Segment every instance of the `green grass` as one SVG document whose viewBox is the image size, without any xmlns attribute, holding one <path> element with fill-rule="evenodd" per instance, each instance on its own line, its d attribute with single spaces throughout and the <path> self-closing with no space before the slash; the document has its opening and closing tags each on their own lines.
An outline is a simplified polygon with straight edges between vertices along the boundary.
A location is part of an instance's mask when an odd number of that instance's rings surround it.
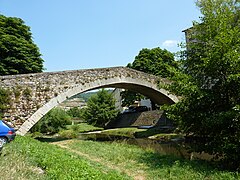
<svg viewBox="0 0 240 180">
<path fill-rule="evenodd" d="M 155 136 L 159 134 L 167 134 L 171 133 L 171 130 L 167 129 L 163 130 L 165 129 L 154 128 L 156 127 L 148 129 L 144 129 L 144 131 L 140 131 L 135 133 L 134 136 L 137 138 L 147 138 L 153 136 Z"/>
<path fill-rule="evenodd" d="M 16 152 L 12 149 L 12 145 L 7 145 L 2 151 L 0 157 L 0 179 L 3 180 L 13 179 L 20 180 L 28 180 L 39 180 L 46 179 L 46 176 L 41 168 L 37 166 L 37 164 L 33 162 L 29 158 L 25 156 L 20 153 Z"/>
<path fill-rule="evenodd" d="M 17 167 L 21 160 L 25 166 L 27 166 L 23 172 L 18 170 L 16 166 L 12 171 L 16 171 L 16 174 L 22 175 L 23 179 L 38 179 L 34 178 L 35 175 L 33 170 L 31 171 L 35 167 L 37 167 L 45 172 L 43 177 L 39 179 L 64 180 L 73 179 L 100 179 L 98 180 L 107 179 L 129 179 L 130 177 L 113 170 L 103 167 L 97 163 L 93 163 L 81 157 L 74 153 L 69 152 L 68 150 L 62 149 L 53 145 L 45 143 L 40 142 L 29 137 L 17 137 L 14 141 L 7 146 L 3 151 L 4 157 L 3 155 L 4 161 L 0 160 L 3 165 L 7 165 L 9 158 L 10 160 L 12 155 L 14 158 L 12 163 L 17 163 Z M 28 178 L 28 170 L 32 174 L 31 178 Z M 8 177 L 3 179 L 9 179 Z M 21 179 L 20 177 L 15 179 Z M 3 172 L 1 170 L 1 175 Z"/>
<path fill-rule="evenodd" d="M 109 129 L 105 130 L 102 128 L 93 126 L 86 123 L 78 123 L 80 124 L 73 125 L 69 125 L 67 126 L 67 130 L 63 130 L 59 132 L 60 137 L 67 138 L 77 138 L 79 134 L 79 133 L 83 133 L 95 131 L 102 131 L 101 133 L 102 135 L 119 137 L 126 138 L 149 138 L 159 140 L 163 140 L 168 141 L 172 139 L 173 138 L 183 138 L 183 136 L 181 135 L 170 133 L 164 133 L 164 130 L 156 129 L 158 128 L 144 129 L 140 129 L 135 127 L 121 128 Z"/>
<path fill-rule="evenodd" d="M 148 138 L 158 140 L 166 141 L 170 141 L 171 139 L 178 138 L 184 138 L 184 136 L 180 134 L 170 133 L 163 133 L 163 130 L 158 129 L 154 128 L 148 129 L 141 129 L 133 127 L 128 127 L 130 128 L 122 128 L 110 129 L 102 131 L 101 134 L 103 134 L 115 136 L 119 136 L 129 138 Z"/>
<path fill-rule="evenodd" d="M 73 125 L 69 125 L 68 124 L 67 129 L 62 130 L 58 132 L 59 137 L 57 138 L 65 138 L 70 139 L 79 137 L 79 133 L 83 133 L 95 131 L 103 130 L 103 128 L 93 126 L 86 123 L 80 123 L 78 124 Z"/>
<path fill-rule="evenodd" d="M 129 145 L 123 141 L 122 143 L 116 142 L 99 142 L 78 140 L 62 141 L 57 143 L 64 143 L 64 145 L 71 149 L 63 149 L 54 145 L 37 141 L 29 137 L 17 137 L 14 141 L 6 146 L 2 151 L 0 163 L 0 179 L 34 179 L 38 180 L 53 179 L 67 179 L 78 179 L 109 180 L 143 178 L 151 180 L 166 179 L 186 180 L 199 179 L 213 180 L 224 179 L 239 179 L 240 175 L 236 173 L 225 171 L 221 171 L 215 168 L 210 163 L 195 160 L 191 161 L 173 156 L 159 154 L 150 149 L 145 150 L 133 145 Z"/>
<path fill-rule="evenodd" d="M 137 132 L 141 132 L 146 130 L 142 129 L 140 129 L 132 127 L 128 128 L 121 128 L 111 129 L 105 130 L 100 134 L 103 134 L 115 136 L 119 136 L 131 138 L 134 138 L 134 134 Z"/>
<path fill-rule="evenodd" d="M 186 180 L 199 179 L 236 179 L 240 178 L 240 175 L 230 172 L 217 170 L 208 163 L 203 161 L 199 161 L 195 160 L 191 161 L 173 156 L 163 155 L 156 153 L 151 150 L 144 150 L 140 148 L 133 145 L 129 145 L 125 143 L 119 143 L 115 142 L 111 143 L 100 142 L 86 141 L 75 140 L 74 143 L 69 144 L 70 148 L 80 152 L 88 154 L 92 157 L 96 157 L 100 158 L 104 162 L 110 162 L 117 166 L 128 170 L 132 172 L 136 172 L 145 176 L 145 178 L 150 180 L 157 179 L 182 179 Z"/>
<path fill-rule="evenodd" d="M 94 131 L 102 130 L 104 129 L 100 127 L 96 127 L 92 125 L 90 125 L 86 123 L 78 123 L 80 124 L 73 125 L 69 125 L 68 124 L 67 129 L 71 129 L 79 133 Z"/>
</svg>

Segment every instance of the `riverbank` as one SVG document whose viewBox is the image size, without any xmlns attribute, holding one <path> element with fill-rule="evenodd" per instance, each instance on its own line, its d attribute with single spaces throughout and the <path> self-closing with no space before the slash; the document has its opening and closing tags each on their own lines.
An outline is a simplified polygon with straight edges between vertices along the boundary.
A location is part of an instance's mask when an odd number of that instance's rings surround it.
<svg viewBox="0 0 240 180">
<path fill-rule="evenodd" d="M 124 142 L 99 142 L 75 139 L 62 141 L 58 141 L 50 143 L 44 143 L 33 139 L 29 137 L 17 137 L 16 140 L 6 146 L 3 150 L 1 157 L 0 165 L 1 169 L 1 178 L 8 179 L 13 173 L 3 173 L 6 172 L 14 171 L 16 180 L 18 175 L 27 179 L 111 179 L 175 179 L 236 179 L 240 178 L 239 175 L 231 172 L 218 170 L 206 162 L 197 160 L 190 161 L 182 158 L 170 155 L 164 155 L 155 152 L 151 149 L 143 149 L 134 145 L 130 145 Z M 10 161 L 11 165 L 11 169 L 9 166 L 5 167 Z"/>
</svg>

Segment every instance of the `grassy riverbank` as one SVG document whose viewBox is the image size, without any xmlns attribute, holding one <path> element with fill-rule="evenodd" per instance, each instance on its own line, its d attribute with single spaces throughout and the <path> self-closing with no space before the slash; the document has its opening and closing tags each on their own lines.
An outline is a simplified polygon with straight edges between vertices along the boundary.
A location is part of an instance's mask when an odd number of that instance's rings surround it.
<svg viewBox="0 0 240 180">
<path fill-rule="evenodd" d="M 107 168 L 98 163 L 91 161 L 87 160 L 87 159 L 60 147 L 35 140 L 29 137 L 17 137 L 14 141 L 3 149 L 1 157 L 0 170 L 0 179 L 41 179 L 57 179 L 55 180 L 64 179 L 97 179 L 101 180 L 106 179 L 129 179 L 130 177 L 115 170 Z M 9 167 L 9 161 L 13 165 Z M 16 173 L 8 173 L 12 171 Z"/>
<path fill-rule="evenodd" d="M 78 123 L 80 124 L 71 125 L 67 125 L 67 129 L 62 130 L 56 134 L 56 137 L 60 138 L 66 138 L 68 139 L 80 137 L 79 136 L 80 133 L 86 133 L 90 132 L 101 131 L 102 135 L 119 137 L 120 138 L 147 138 L 166 141 L 176 138 L 184 138 L 184 136 L 180 134 L 171 133 L 167 130 L 156 128 L 152 128 L 146 129 L 134 127 L 119 128 L 111 129 L 106 129 L 98 127 L 93 126 L 86 123 Z M 46 136 L 44 135 L 39 132 L 35 132 L 29 135 L 35 138 L 41 138 Z"/>
<path fill-rule="evenodd" d="M 9 144 L 2 152 L 0 164 L 0 177 L 4 179 L 34 179 L 118 179 L 192 179 L 236 179 L 240 178 L 237 174 L 225 171 L 219 171 L 203 161 L 191 161 L 171 156 L 162 155 L 154 152 L 151 149 L 145 150 L 133 145 L 129 145 L 125 143 L 110 142 L 99 142 L 76 140 L 58 141 L 51 144 L 40 142 L 29 137 L 17 137 L 15 141 Z"/>
<path fill-rule="evenodd" d="M 148 180 L 157 179 L 217 179 L 231 179 L 240 178 L 233 173 L 221 171 L 215 169 L 209 164 L 205 162 L 201 161 L 191 161 L 173 156 L 159 154 L 150 149 L 144 150 L 136 146 L 124 143 L 113 142 L 113 143 L 73 140 L 75 141 L 69 141 L 64 145 L 75 151 L 80 152 L 84 154 L 88 154 L 88 156 L 100 159 L 100 161 L 106 164 L 110 163 L 111 165 L 116 167 L 120 169 L 124 172 L 126 170 L 132 172 L 133 177 L 140 176 L 144 179 L 150 179 Z"/>
</svg>

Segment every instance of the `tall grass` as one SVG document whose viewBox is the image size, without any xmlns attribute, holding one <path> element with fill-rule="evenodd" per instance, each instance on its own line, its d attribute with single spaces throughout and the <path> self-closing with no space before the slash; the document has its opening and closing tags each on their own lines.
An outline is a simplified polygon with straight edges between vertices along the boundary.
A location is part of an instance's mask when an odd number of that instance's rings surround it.
<svg viewBox="0 0 240 180">
<path fill-rule="evenodd" d="M 136 146 L 123 143 L 115 142 L 111 143 L 101 142 L 83 141 L 79 141 L 75 140 L 75 141 L 68 145 L 73 149 L 87 154 L 92 157 L 97 157 L 102 159 L 102 161 L 110 162 L 122 168 L 127 169 L 133 172 L 143 172 L 144 176 L 149 180 L 158 179 L 175 179 L 177 180 L 182 179 L 186 180 L 201 179 L 217 179 L 215 180 L 224 179 L 239 179 L 240 177 L 237 173 L 219 170 L 214 167 L 209 163 L 203 161 L 197 160 L 192 161 L 172 156 L 164 155 L 159 154 L 150 149 L 148 150 L 144 150 Z"/>
<path fill-rule="evenodd" d="M 17 137 L 14 141 L 6 146 L 3 150 L 0 158 L 0 179 L 3 180 L 15 179 L 20 180 L 34 179 L 39 180 L 47 179 L 56 180 L 80 179 L 103 180 L 133 179 L 134 178 L 154 180 L 163 179 L 181 179 L 185 180 L 200 179 L 214 180 L 223 179 L 240 179 L 240 175 L 238 173 L 223 171 L 217 169 L 207 162 L 195 160 L 191 161 L 172 156 L 163 155 L 156 153 L 151 149 L 145 150 L 133 145 L 130 145 L 124 142 L 123 143 L 115 142 L 99 142 L 76 140 L 71 140 L 66 142 L 62 142 L 67 149 L 63 149 L 54 145 L 40 142 L 29 137 Z"/>
<path fill-rule="evenodd" d="M 42 177 L 44 178 L 53 180 L 57 180 L 86 179 L 102 180 L 105 179 L 130 179 L 125 175 L 120 173 L 106 168 L 99 167 L 99 164 L 94 163 L 94 164 L 84 159 L 77 155 L 66 150 L 62 149 L 50 144 L 40 142 L 29 137 L 17 137 L 14 142 L 7 146 L 3 153 L 5 153 L 5 158 L 10 158 L 15 153 L 17 161 L 12 163 L 19 164 L 21 160 L 29 169 L 33 168 L 26 163 L 25 162 L 26 159 L 33 164 L 44 171 L 46 177 Z M 27 179 L 28 175 L 26 171 L 22 172 L 24 173 L 18 171 L 17 167 L 12 170 L 18 173 L 22 174 L 23 179 Z M 8 164 L 7 159 L 5 159 L 3 165 Z M 22 157 L 19 160 L 18 157 Z M 3 172 L 1 170 L 1 175 Z M 7 180 L 10 178 L 5 178 Z M 104 169 L 104 171 L 101 170 Z"/>
<path fill-rule="evenodd" d="M 14 151 L 14 149 L 12 149 L 12 145 L 7 145 L 2 151 L 0 157 L 0 179 L 3 180 L 12 180 L 10 179 L 19 180 L 39 180 L 46 179 L 46 176 L 41 168 L 37 166 L 37 164 L 33 162 L 27 157 L 19 153 Z"/>
</svg>

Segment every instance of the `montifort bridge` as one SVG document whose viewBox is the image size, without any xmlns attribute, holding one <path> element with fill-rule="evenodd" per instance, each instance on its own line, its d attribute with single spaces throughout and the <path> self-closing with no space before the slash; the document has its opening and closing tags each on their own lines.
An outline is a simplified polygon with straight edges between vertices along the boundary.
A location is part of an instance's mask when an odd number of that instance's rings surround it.
<svg viewBox="0 0 240 180">
<path fill-rule="evenodd" d="M 9 92 L 10 103 L 3 115 L 3 119 L 10 121 L 14 126 L 16 128 L 19 135 L 24 135 L 50 110 L 73 95 L 100 88 L 119 88 L 131 90 L 142 94 L 150 98 L 155 103 L 160 105 L 165 104 L 171 104 L 175 103 L 179 100 L 175 95 L 171 94 L 166 90 L 160 87 L 159 84 L 163 85 L 171 83 L 166 79 L 124 67 L 113 67 L 111 68 L 102 68 L 55 72 L 49 72 L 29 74 L 16 75 L 0 76 L 0 86 Z"/>
</svg>

